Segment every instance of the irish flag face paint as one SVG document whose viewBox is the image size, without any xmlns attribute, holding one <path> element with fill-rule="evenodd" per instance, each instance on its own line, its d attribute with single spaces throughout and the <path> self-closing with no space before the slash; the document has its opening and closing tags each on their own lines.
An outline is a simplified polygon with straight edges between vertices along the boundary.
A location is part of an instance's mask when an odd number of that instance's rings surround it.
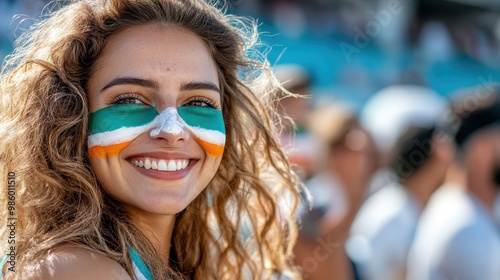
<svg viewBox="0 0 500 280">
<path fill-rule="evenodd" d="M 209 154 L 213 156 L 222 156 L 225 143 L 225 128 L 222 113 L 221 111 L 210 107 L 192 106 L 183 106 L 177 109 L 173 107 L 167 108 L 159 114 L 153 107 L 142 104 L 120 104 L 104 108 L 90 114 L 89 135 L 88 140 L 89 154 L 91 158 L 100 157 L 107 157 L 116 155 L 132 141 L 141 134 L 153 129 L 150 134 L 153 138 L 157 136 L 162 132 L 176 134 L 182 133 L 185 128 L 194 134 L 196 140 L 204 149 Z"/>
<path fill-rule="evenodd" d="M 208 154 L 216 156 L 222 156 L 226 139 L 224 121 L 221 111 L 209 107 L 183 106 L 178 109 L 179 114 L 184 121 L 189 130 L 196 136 L 196 140 L 204 149 Z"/>
</svg>

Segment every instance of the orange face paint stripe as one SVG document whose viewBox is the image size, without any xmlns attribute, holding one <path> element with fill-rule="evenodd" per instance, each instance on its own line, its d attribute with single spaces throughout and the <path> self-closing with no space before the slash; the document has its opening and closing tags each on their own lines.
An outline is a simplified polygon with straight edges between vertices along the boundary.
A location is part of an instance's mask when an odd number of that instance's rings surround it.
<svg viewBox="0 0 500 280">
<path fill-rule="evenodd" d="M 130 142 L 125 142 L 123 143 L 115 144 L 107 146 L 94 146 L 90 148 L 89 149 L 89 155 L 91 159 L 97 157 L 104 157 L 117 155 L 120 151 L 130 144 Z"/>
<path fill-rule="evenodd" d="M 208 142 L 202 140 L 198 138 L 196 138 L 196 140 L 205 151 L 209 154 L 213 156 L 222 156 L 224 151 L 224 145 L 218 145 Z"/>
</svg>

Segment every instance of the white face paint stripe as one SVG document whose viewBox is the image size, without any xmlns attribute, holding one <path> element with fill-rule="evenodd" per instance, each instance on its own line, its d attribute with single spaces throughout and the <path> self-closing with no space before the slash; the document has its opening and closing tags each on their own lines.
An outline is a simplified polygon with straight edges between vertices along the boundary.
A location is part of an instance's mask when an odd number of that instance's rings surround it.
<svg viewBox="0 0 500 280">
<path fill-rule="evenodd" d="M 202 140 L 206 142 L 218 145 L 225 145 L 226 139 L 226 134 L 222 133 L 218 131 L 204 129 L 199 127 L 194 127 L 187 125 L 187 128 L 197 137 Z"/>
<path fill-rule="evenodd" d="M 177 135 L 181 134 L 186 126 L 186 124 L 179 115 L 176 108 L 170 107 L 162 111 L 153 121 L 153 126 L 156 126 L 156 128 L 152 130 L 150 134 L 152 137 L 156 137 L 162 132 L 168 133 L 170 134 Z"/>
<path fill-rule="evenodd" d="M 163 111 L 148 124 L 136 127 L 124 127 L 111 131 L 90 135 L 88 138 L 88 142 L 89 148 L 95 146 L 107 146 L 131 141 L 143 133 L 151 129 L 150 135 L 153 137 L 157 137 L 161 132 L 170 133 L 176 135 L 180 134 L 185 128 L 189 127 L 178 114 L 176 109 L 173 107 L 169 107 Z"/>
<path fill-rule="evenodd" d="M 131 141 L 143 133 L 151 129 L 152 129 L 150 135 L 153 137 L 157 137 L 162 131 L 167 133 L 176 134 L 180 134 L 185 127 L 202 140 L 216 144 L 223 145 L 225 142 L 225 134 L 217 131 L 208 130 L 198 127 L 191 127 L 179 116 L 175 108 L 169 107 L 156 117 L 153 121 L 146 125 L 135 127 L 123 127 L 116 130 L 90 135 L 88 138 L 88 143 L 89 147 L 98 146 L 105 146 L 127 142 Z"/>
<path fill-rule="evenodd" d="M 150 137 L 158 137 L 162 132 L 170 134 L 178 135 L 182 133 L 193 133 L 196 141 L 211 153 L 218 156 L 222 156 L 223 147 L 226 141 L 226 137 L 225 133 L 215 130 L 207 129 L 197 126 L 191 126 L 185 122 L 179 114 L 177 109 L 173 107 L 168 107 L 159 114 L 150 122 L 144 125 L 133 127 L 122 126 L 121 128 L 89 135 L 88 138 L 88 146 L 96 156 L 102 156 L 102 154 L 115 154 L 117 151 L 116 145 L 124 144 L 132 141 L 141 134 L 151 130 Z M 104 153 L 101 149 L 106 149 L 107 146 L 112 152 L 108 151 Z"/>
<path fill-rule="evenodd" d="M 104 132 L 96 134 L 90 135 L 88 137 L 88 144 L 89 148 L 96 146 L 106 146 L 128 142 L 129 142 L 136 138 L 141 134 L 149 130 L 154 126 L 150 123 L 142 126 L 134 127 L 123 127 L 116 130 Z"/>
</svg>

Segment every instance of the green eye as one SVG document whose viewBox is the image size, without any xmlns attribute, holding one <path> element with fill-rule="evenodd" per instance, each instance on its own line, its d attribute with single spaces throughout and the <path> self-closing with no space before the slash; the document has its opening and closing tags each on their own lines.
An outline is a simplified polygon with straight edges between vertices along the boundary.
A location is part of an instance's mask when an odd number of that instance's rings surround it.
<svg viewBox="0 0 500 280">
<path fill-rule="evenodd" d="M 133 98 L 122 98 L 124 99 L 117 100 L 117 101 L 113 103 L 116 104 L 141 104 L 142 102 L 137 99 Z"/>
<path fill-rule="evenodd" d="M 126 94 L 122 94 L 117 96 L 111 100 L 111 104 L 121 105 L 122 104 L 145 104 L 141 99 L 141 97 L 137 94 L 132 94 L 128 93 Z"/>
<path fill-rule="evenodd" d="M 196 97 L 196 98 L 187 102 L 184 106 L 188 106 L 203 107 L 208 107 L 216 109 L 217 107 L 212 100 L 202 97 Z"/>
</svg>

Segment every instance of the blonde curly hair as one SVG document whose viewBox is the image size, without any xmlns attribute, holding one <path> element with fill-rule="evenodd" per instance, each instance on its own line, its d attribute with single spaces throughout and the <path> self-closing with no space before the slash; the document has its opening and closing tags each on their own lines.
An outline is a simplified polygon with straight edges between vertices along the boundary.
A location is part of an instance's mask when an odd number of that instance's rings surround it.
<svg viewBox="0 0 500 280">
<path fill-rule="evenodd" d="M 44 257 L 50 249 L 65 243 L 78 244 L 101 253 L 121 264 L 132 277 L 133 272 L 127 246 L 136 248 L 156 279 L 268 279 L 275 275 L 287 275 L 291 278 L 300 278 L 291 261 L 296 231 L 293 213 L 297 204 L 300 184 L 275 139 L 275 122 L 274 97 L 280 87 L 260 48 L 255 21 L 227 14 L 224 3 L 192 0 L 82 0 L 58 6 L 19 39 L 15 51 L 4 63 L 0 84 L 0 150 L 1 182 L 7 182 L 10 171 L 16 174 L 15 198 L 17 271 L 13 277 L 22 279 L 24 267 Z M 123 205 L 105 192 L 91 169 L 86 146 L 89 110 L 86 86 L 96 61 L 110 37 L 127 27 L 156 22 L 187 28 L 202 38 L 216 62 L 223 96 L 223 113 L 227 134 L 226 146 L 218 172 L 208 186 L 187 208 L 177 215 L 172 240 L 173 252 L 177 259 L 175 268 L 164 264 L 150 242 L 131 221 Z M 0 192 L 2 205 L 7 205 L 9 199 L 7 192 Z M 10 229 L 2 228 L 0 239 L 7 240 Z M 1 219 L 7 221 L 8 210 L 2 206 Z M 11 245 L 3 241 L 1 248 L 6 255 Z"/>
</svg>

